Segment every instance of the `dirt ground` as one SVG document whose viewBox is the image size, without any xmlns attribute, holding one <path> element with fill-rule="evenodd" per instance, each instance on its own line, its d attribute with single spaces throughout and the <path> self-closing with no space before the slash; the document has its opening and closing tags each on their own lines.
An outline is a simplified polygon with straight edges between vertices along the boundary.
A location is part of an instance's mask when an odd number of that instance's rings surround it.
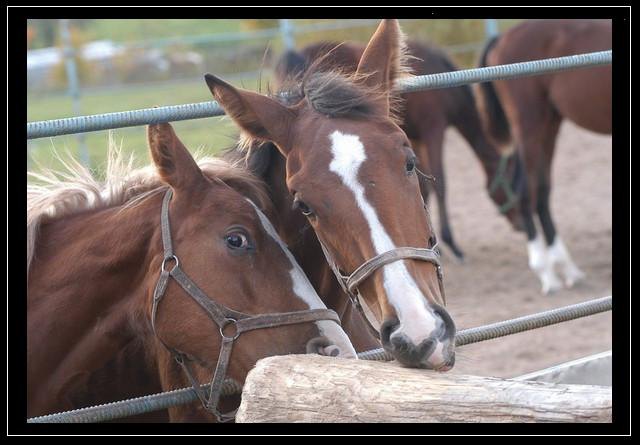
<svg viewBox="0 0 640 445">
<path fill-rule="evenodd" d="M 571 289 L 565 289 L 548 296 L 542 295 L 538 278 L 528 267 L 525 234 L 513 232 L 506 219 L 501 216 L 484 189 L 484 175 L 471 149 L 454 129 L 448 130 L 444 145 L 450 220 L 454 236 L 466 256 L 465 264 L 458 264 L 450 251 L 444 250 L 443 259 L 448 308 L 459 330 L 533 313 L 608 295 L 612 293 L 612 147 L 611 138 L 586 131 L 566 121 L 560 131 L 553 164 L 551 206 L 557 229 L 577 265 L 586 273 L 586 279 Z M 585 356 L 611 349 L 612 318 L 610 312 L 459 348 L 453 373 L 503 377 L 512 377 Z M 432 218 L 437 227 L 437 206 L 431 205 Z"/>
</svg>

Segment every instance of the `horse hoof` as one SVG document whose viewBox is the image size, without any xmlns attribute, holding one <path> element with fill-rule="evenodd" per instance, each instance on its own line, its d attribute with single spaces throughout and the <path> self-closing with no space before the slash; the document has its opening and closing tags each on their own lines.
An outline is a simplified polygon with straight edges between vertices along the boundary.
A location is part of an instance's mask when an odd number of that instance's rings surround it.
<svg viewBox="0 0 640 445">
<path fill-rule="evenodd" d="M 546 296 L 553 294 L 561 290 L 563 286 L 562 282 L 558 279 L 554 279 L 546 280 L 542 283 L 542 293 Z"/>
<path fill-rule="evenodd" d="M 562 287 L 563 286 L 543 286 L 542 291 L 543 295 L 548 296 L 549 296 L 558 292 Z"/>
<path fill-rule="evenodd" d="M 583 281 L 586 277 L 586 276 L 582 271 L 578 270 L 574 272 L 565 277 L 565 284 L 567 288 L 571 288 L 575 286 L 577 284 Z"/>
<path fill-rule="evenodd" d="M 446 244 L 449 249 L 450 249 L 454 256 L 454 258 L 457 264 L 465 264 L 465 257 L 463 253 L 458 247 L 454 245 Z"/>
</svg>

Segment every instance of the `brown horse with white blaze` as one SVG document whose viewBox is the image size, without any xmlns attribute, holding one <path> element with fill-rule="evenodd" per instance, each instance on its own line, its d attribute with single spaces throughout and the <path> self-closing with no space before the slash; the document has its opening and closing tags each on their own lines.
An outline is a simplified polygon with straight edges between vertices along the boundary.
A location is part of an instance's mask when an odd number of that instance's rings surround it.
<svg viewBox="0 0 640 445">
<path fill-rule="evenodd" d="M 234 168 L 221 160 L 205 159 L 197 163 L 167 123 L 148 127 L 149 148 L 158 173 L 150 168 L 134 170 L 111 152 L 106 184 L 100 184 L 79 163 L 65 175 L 34 175 L 46 183 L 28 188 L 27 213 L 27 325 L 27 417 L 32 417 L 142 395 L 147 391 L 170 390 L 211 380 L 212 375 L 242 382 L 257 360 L 272 355 L 312 352 L 354 358 L 355 352 L 334 311 L 329 312 L 261 209 L 274 213 L 262 183 L 243 169 Z M 169 408 L 168 417 L 171 421 L 206 421 L 231 419 L 218 410 L 231 411 L 239 401 L 237 397 L 219 399 L 218 392 L 200 393 L 202 403 Z M 149 416 L 143 420 L 167 420 L 167 412 Z"/>
<path fill-rule="evenodd" d="M 512 183 L 518 165 L 516 156 L 503 155 L 485 134 L 472 90 L 469 84 L 457 87 L 418 91 L 402 95 L 401 126 L 411 141 L 417 156 L 419 169 L 433 177 L 433 181 L 423 181 L 422 186 L 423 197 L 427 200 L 430 188 L 434 189 L 438 206 L 441 238 L 459 260 L 463 260 L 464 254 L 455 241 L 449 220 L 446 198 L 446 179 L 443 155 L 445 133 L 448 127 L 454 127 L 471 147 L 485 173 L 487 192 L 502 214 L 506 216 L 516 229 L 521 230 L 518 205 L 519 200 Z M 355 72 L 359 61 L 365 49 L 365 45 L 357 42 L 346 42 L 340 43 L 323 41 L 308 45 L 298 51 L 290 50 L 283 54 L 276 65 L 275 76 L 278 83 L 285 84 L 293 77 L 300 77 L 311 68 L 316 70 L 333 69 Z M 407 42 L 408 65 L 413 75 L 427 75 L 458 70 L 446 53 L 434 46 L 411 40 Z"/>
<path fill-rule="evenodd" d="M 281 232 L 328 306 L 340 314 L 345 328 L 357 349 L 376 347 L 375 339 L 364 330 L 359 314 L 352 312 L 347 295 L 371 317 L 369 321 L 384 346 L 398 361 L 409 366 L 447 370 L 453 366 L 455 325 L 446 310 L 440 265 L 434 249 L 436 242 L 421 194 L 415 156 L 408 139 L 393 117 L 393 82 L 406 73 L 403 37 L 397 20 L 383 20 L 361 57 L 354 73 L 344 73 L 334 70 L 314 71 L 273 98 L 234 87 L 210 74 L 204 77 L 214 97 L 244 133 L 244 141 L 228 155 L 243 160 L 266 180 L 283 225 Z"/>
<path fill-rule="evenodd" d="M 520 183 L 521 212 L 528 240 L 529 267 L 540 277 L 543 292 L 548 293 L 560 289 L 563 284 L 555 269 L 558 267 L 566 286 L 570 287 L 584 276 L 583 272 L 576 266 L 555 228 L 549 204 L 551 188 L 551 167 L 558 132 L 563 119 L 568 119 L 585 129 L 609 135 L 612 129 L 611 65 L 585 68 L 539 76 L 482 84 L 478 90 L 482 98 L 484 116 L 488 132 L 497 143 L 507 144 L 513 142 L 523 165 Z M 610 20 L 537 20 L 523 22 L 489 42 L 481 58 L 480 66 L 489 66 L 565 56 L 612 49 L 612 29 Z M 541 223 L 544 240 L 537 232 L 534 215 Z"/>
</svg>

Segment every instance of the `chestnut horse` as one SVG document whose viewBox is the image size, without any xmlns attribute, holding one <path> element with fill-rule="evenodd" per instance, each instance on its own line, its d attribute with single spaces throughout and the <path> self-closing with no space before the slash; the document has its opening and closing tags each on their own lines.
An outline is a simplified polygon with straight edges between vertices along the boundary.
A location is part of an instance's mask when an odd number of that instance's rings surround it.
<svg viewBox="0 0 640 445">
<path fill-rule="evenodd" d="M 377 347 L 376 335 L 384 347 L 400 362 L 408 366 L 447 370 L 453 366 L 455 325 L 446 310 L 435 237 L 421 196 L 415 156 L 408 139 L 393 117 L 393 82 L 406 72 L 401 30 L 396 20 L 383 20 L 352 73 L 343 73 L 333 70 L 310 71 L 301 81 L 286 86 L 281 93 L 271 97 L 236 88 L 209 73 L 204 77 L 214 97 L 244 133 L 243 140 L 226 156 L 243 161 L 266 181 L 283 224 L 281 233 L 327 305 L 341 315 L 343 325 L 357 349 Z M 373 334 L 366 333 L 367 324 Z"/>
<path fill-rule="evenodd" d="M 543 292 L 548 293 L 560 289 L 563 283 L 555 270 L 557 266 L 564 279 L 564 284 L 569 287 L 584 277 L 583 272 L 575 265 L 554 226 L 549 203 L 551 188 L 551 166 L 557 136 L 562 120 L 566 118 L 586 129 L 599 133 L 610 134 L 612 129 L 611 65 L 601 67 L 585 68 L 540 76 L 482 84 L 480 91 L 483 97 L 484 113 L 488 131 L 495 141 L 505 144 L 513 141 L 523 165 L 522 184 L 520 188 L 522 217 L 528 240 L 529 267 L 540 277 Z M 612 29 L 610 20 L 540 20 L 521 23 L 488 43 L 479 66 L 489 66 L 564 56 L 612 49 Z M 538 217 L 545 240 L 537 232 L 533 216 Z"/>
<path fill-rule="evenodd" d="M 420 91 L 403 95 L 402 128 L 410 139 L 418 158 L 420 169 L 434 178 L 433 182 L 423 182 L 422 194 L 427 201 L 429 183 L 435 190 L 439 211 L 441 238 L 459 260 L 463 260 L 463 253 L 454 240 L 449 220 L 446 202 L 446 185 L 443 161 L 443 142 L 446 129 L 451 126 L 457 129 L 470 146 L 480 163 L 486 176 L 486 186 L 490 197 L 495 203 L 501 213 L 506 215 L 514 226 L 519 229 L 518 197 L 513 190 L 512 182 L 517 166 L 516 157 L 501 155 L 497 148 L 485 135 L 472 91 L 469 85 L 459 87 Z M 314 69 L 339 69 L 349 72 L 354 72 L 365 48 L 363 44 L 352 42 L 339 43 L 333 42 L 320 42 L 306 46 L 298 51 L 291 50 L 282 55 L 276 66 L 275 77 L 279 84 L 286 84 L 289 78 L 302 75 L 314 64 Z M 407 44 L 408 65 L 413 75 L 424 75 L 454 71 L 458 69 L 445 53 L 433 46 L 410 40 Z"/>
<path fill-rule="evenodd" d="M 111 151 L 106 184 L 101 186 L 79 163 L 60 180 L 58 175 L 33 175 L 46 184 L 29 187 L 27 205 L 28 339 L 27 400 L 29 417 L 122 399 L 153 391 L 170 390 L 227 376 L 241 383 L 258 359 L 277 354 L 314 352 L 355 358 L 355 352 L 334 311 L 328 311 L 259 206 L 273 213 L 262 183 L 256 178 L 219 160 L 204 159 L 198 165 L 167 123 L 148 127 L 149 146 L 158 174 L 149 168 L 133 170 Z M 217 392 L 198 391 L 202 403 L 169 408 L 168 417 L 171 421 L 206 421 L 231 419 L 218 411 Z M 239 401 L 237 397 L 224 400 L 220 407 L 228 410 Z M 167 412 L 145 417 L 149 420 L 167 420 Z"/>
</svg>

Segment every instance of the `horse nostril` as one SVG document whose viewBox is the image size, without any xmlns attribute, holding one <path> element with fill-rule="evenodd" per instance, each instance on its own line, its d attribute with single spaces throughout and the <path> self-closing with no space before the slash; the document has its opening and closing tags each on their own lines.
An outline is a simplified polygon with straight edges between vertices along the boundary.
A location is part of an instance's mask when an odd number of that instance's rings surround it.
<svg viewBox="0 0 640 445">
<path fill-rule="evenodd" d="M 430 338 L 424 341 L 419 345 L 417 356 L 427 358 L 433 353 L 437 346 L 437 342 L 434 338 Z"/>
<path fill-rule="evenodd" d="M 331 342 L 327 337 L 321 336 L 323 337 L 317 337 L 307 342 L 306 349 L 307 353 L 314 354 L 319 354 L 325 356 L 329 356 L 334 357 L 339 355 L 341 351 L 339 347 Z"/>
<path fill-rule="evenodd" d="M 453 339 L 455 337 L 456 329 L 455 324 L 449 313 L 441 306 L 437 305 L 434 305 L 433 311 L 436 316 L 437 320 L 437 329 L 435 337 L 440 340 L 445 340 L 443 339 L 449 338 Z"/>
<path fill-rule="evenodd" d="M 382 344 L 389 344 L 392 331 L 395 331 L 399 324 L 399 320 L 392 318 L 393 319 L 388 319 L 384 321 L 380 327 L 380 337 Z"/>
<path fill-rule="evenodd" d="M 340 353 L 340 348 L 335 345 L 331 345 L 322 349 L 320 355 L 335 357 L 339 355 Z"/>
<path fill-rule="evenodd" d="M 436 338 L 441 338 L 445 336 L 446 334 L 446 326 L 444 321 L 440 316 L 439 314 L 436 314 L 436 328 L 433 335 Z"/>
</svg>

